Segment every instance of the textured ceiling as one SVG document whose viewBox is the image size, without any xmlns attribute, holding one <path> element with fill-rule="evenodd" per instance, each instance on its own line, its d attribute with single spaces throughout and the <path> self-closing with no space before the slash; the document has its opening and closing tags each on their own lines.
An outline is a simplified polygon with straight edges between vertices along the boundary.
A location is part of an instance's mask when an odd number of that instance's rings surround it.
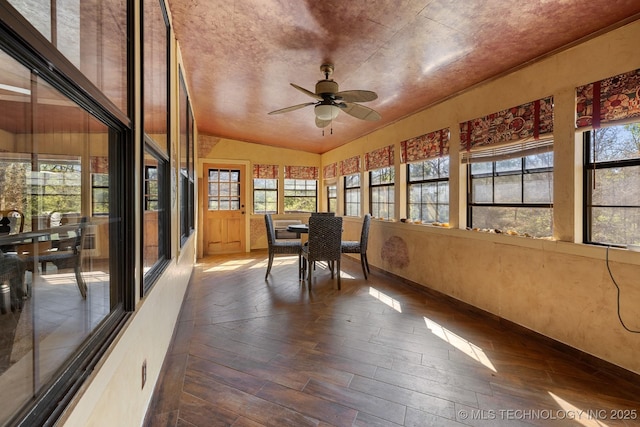
<svg viewBox="0 0 640 427">
<path fill-rule="evenodd" d="M 319 153 L 323 153 L 374 131 L 450 96 L 601 31 L 640 18 L 640 0 L 544 0 L 508 3 L 503 0 L 236 0 L 218 1 L 192 0 L 168 0 L 174 30 L 181 48 L 186 75 L 199 132 L 207 135 Z M 375 90 L 379 99 L 362 104 L 379 111 L 383 119 L 374 122 L 359 120 L 342 112 L 324 132 L 315 125 L 314 112 L 311 106 L 278 115 L 267 115 L 270 111 L 315 100 L 289 85 L 294 83 L 313 92 L 317 81 L 323 78 L 319 65 L 326 62 L 334 64 L 333 78 L 343 90 Z"/>
</svg>

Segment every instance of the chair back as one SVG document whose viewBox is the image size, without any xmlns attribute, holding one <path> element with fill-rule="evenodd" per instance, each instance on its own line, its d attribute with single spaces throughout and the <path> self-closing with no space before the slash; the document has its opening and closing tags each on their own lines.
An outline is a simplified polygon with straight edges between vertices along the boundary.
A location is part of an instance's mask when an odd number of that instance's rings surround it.
<svg viewBox="0 0 640 427">
<path fill-rule="evenodd" d="M 0 234 L 13 234 L 22 233 L 24 228 L 24 215 L 19 211 L 15 209 L 9 209 L 0 211 Z"/>
<path fill-rule="evenodd" d="M 313 212 L 312 211 L 311 216 L 335 216 L 335 212 Z"/>
<path fill-rule="evenodd" d="M 271 214 L 264 214 L 266 229 L 268 244 L 270 247 L 275 242 L 276 238 L 275 234 L 275 230 L 273 220 Z"/>
<path fill-rule="evenodd" d="M 340 259 L 341 253 L 342 223 L 343 218 L 339 217 L 324 215 L 318 215 L 309 217 L 308 257 L 309 261 L 336 261 Z"/>
<path fill-rule="evenodd" d="M 368 213 L 364 215 L 362 228 L 361 232 L 360 243 L 360 248 L 362 252 L 366 252 L 368 241 L 369 231 L 371 220 L 371 214 Z"/>
</svg>

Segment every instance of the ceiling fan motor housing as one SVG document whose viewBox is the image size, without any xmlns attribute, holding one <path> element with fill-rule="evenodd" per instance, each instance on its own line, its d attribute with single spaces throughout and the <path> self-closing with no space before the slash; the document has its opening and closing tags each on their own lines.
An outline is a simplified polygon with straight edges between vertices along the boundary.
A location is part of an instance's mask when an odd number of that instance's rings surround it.
<svg viewBox="0 0 640 427">
<path fill-rule="evenodd" d="M 318 81 L 315 87 L 315 93 L 321 96 L 327 94 L 332 95 L 338 92 L 339 88 L 338 83 L 332 80 L 327 79 Z"/>
</svg>

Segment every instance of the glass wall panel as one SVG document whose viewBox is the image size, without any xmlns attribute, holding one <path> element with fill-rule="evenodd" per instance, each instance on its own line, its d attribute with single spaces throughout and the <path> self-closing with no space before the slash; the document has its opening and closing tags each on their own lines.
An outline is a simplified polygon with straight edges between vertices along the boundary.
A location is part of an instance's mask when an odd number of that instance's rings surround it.
<svg viewBox="0 0 640 427">
<path fill-rule="evenodd" d="M 0 50 L 0 285 L 1 289 L 0 310 L 0 424 L 4 425 L 21 407 L 37 398 L 57 379 L 61 369 L 73 358 L 83 343 L 116 307 L 118 295 L 110 273 L 110 218 L 118 216 L 112 215 L 110 183 L 110 129 L 37 76 Z"/>
<path fill-rule="evenodd" d="M 47 39 L 124 113 L 128 112 L 127 95 L 127 0 L 121 0 L 9 0 L 9 3 Z"/>
<path fill-rule="evenodd" d="M 167 26 L 162 8 L 158 0 L 143 0 L 143 12 L 144 16 L 143 23 L 143 52 L 144 84 L 143 91 L 144 131 L 154 142 L 166 152 L 167 148 L 168 116 L 167 117 L 168 106 L 167 88 L 168 84 L 168 47 Z"/>
</svg>

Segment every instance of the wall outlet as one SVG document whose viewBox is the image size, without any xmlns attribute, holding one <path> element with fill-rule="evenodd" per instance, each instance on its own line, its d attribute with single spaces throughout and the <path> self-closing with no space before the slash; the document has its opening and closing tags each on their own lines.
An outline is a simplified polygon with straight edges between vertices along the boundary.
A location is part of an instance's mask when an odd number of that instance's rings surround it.
<svg viewBox="0 0 640 427">
<path fill-rule="evenodd" d="M 147 376 L 147 363 L 146 359 L 145 359 L 142 364 L 141 377 L 141 388 L 144 388 L 146 382 Z"/>
</svg>

